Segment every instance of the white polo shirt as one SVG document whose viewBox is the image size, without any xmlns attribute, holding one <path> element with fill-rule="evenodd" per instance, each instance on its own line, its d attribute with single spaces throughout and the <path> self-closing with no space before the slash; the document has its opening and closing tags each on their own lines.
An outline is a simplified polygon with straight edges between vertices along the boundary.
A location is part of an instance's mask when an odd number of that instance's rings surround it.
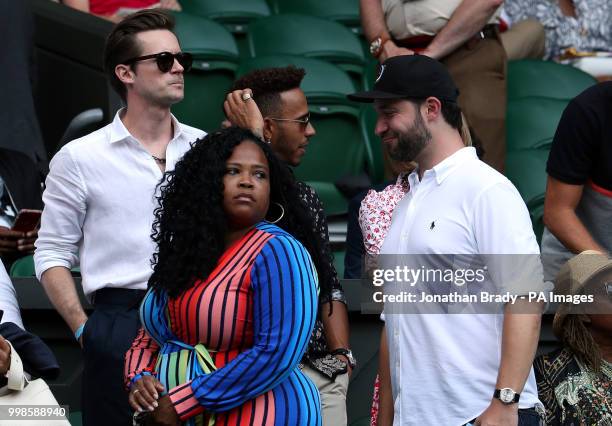
<svg viewBox="0 0 612 426">
<path fill-rule="evenodd" d="M 121 109 L 110 124 L 86 136 L 68 143 L 52 159 L 43 197 L 44 206 L 34 259 L 38 280 L 47 269 L 57 266 L 69 268 L 80 265 L 83 289 L 86 295 L 105 287 L 136 289 L 146 289 L 148 280 L 152 272 L 151 259 L 156 246 L 151 238 L 154 210 L 157 206 L 156 187 L 164 175 L 148 151 L 129 132 L 120 119 Z M 176 163 L 197 139 L 206 135 L 203 131 L 180 123 L 172 116 L 174 134 L 166 149 L 166 170 L 172 170 Z"/>
<path fill-rule="evenodd" d="M 384 314 L 388 340 L 395 414 L 394 425 L 461 425 L 480 415 L 490 403 L 495 387 L 500 362 L 503 315 L 487 314 Z M 381 254 L 537 254 L 539 250 L 527 209 L 518 192 L 508 179 L 478 159 L 474 148 L 469 147 L 461 149 L 425 173 L 420 181 L 417 170 L 409 175 L 410 191 L 398 204 L 393 215 L 390 229 L 381 249 Z M 519 403 L 520 408 L 534 407 L 538 402 L 535 378 L 532 368 Z"/>
</svg>

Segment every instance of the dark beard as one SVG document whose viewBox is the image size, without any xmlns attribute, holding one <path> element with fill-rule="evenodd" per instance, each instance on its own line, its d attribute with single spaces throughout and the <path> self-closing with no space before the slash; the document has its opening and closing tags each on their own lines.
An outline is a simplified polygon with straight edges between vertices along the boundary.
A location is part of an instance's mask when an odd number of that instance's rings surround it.
<svg viewBox="0 0 612 426">
<path fill-rule="evenodd" d="M 397 133 L 397 144 L 394 148 L 389 150 L 389 155 L 392 160 L 399 162 L 407 162 L 414 161 L 431 139 L 431 133 L 425 126 L 424 122 L 420 114 L 418 114 L 412 127 L 405 132 L 401 133 Z"/>
</svg>

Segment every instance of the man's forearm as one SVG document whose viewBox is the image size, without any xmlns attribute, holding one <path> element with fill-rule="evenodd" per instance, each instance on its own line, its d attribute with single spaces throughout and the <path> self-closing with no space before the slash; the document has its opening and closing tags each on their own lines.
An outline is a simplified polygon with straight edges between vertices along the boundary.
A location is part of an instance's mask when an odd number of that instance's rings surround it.
<svg viewBox="0 0 612 426">
<path fill-rule="evenodd" d="M 333 311 L 331 316 L 329 316 L 330 308 L 329 302 L 321 305 L 321 319 L 328 348 L 332 350 L 340 348 L 349 348 L 349 329 L 347 309 L 344 303 L 337 301 L 332 301 L 333 307 Z"/>
<path fill-rule="evenodd" d="M 362 27 L 367 41 L 370 42 L 380 36 L 389 36 L 385 21 L 384 13 L 382 7 L 381 0 L 360 0 L 360 12 Z"/>
<path fill-rule="evenodd" d="M 80 302 L 74 281 L 71 275 L 70 270 L 64 267 L 52 267 L 44 272 L 41 278 L 41 282 L 51 302 L 73 332 L 82 324 L 87 321 L 87 317 Z"/>
<path fill-rule="evenodd" d="M 595 250 L 605 252 L 605 249 L 597 243 L 578 217 L 573 209 L 569 208 L 560 208 L 556 209 L 551 209 L 545 212 L 544 220 L 547 227 L 554 236 L 570 251 L 577 254 L 587 250 Z"/>
<path fill-rule="evenodd" d="M 435 37 L 426 49 L 421 53 L 436 59 L 440 59 L 451 53 L 468 40 L 484 27 L 498 8 L 504 2 L 501 0 L 464 0 L 457 8 L 452 15 L 449 21 Z"/>
<path fill-rule="evenodd" d="M 522 391 L 532 366 L 538 343 L 541 320 L 541 314 L 524 312 L 533 312 L 540 309 L 541 305 L 524 301 L 520 301 L 511 307 L 507 305 L 504 317 L 502 337 L 502 350 L 500 366 L 496 384 L 497 388 L 510 388 L 519 393 Z M 522 312 L 516 313 L 511 313 L 510 308 L 516 312 L 520 309 Z"/>
</svg>

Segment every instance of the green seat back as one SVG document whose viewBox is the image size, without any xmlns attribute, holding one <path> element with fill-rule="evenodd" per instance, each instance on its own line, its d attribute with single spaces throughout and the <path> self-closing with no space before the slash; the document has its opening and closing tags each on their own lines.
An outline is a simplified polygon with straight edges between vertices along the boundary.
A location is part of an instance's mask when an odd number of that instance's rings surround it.
<svg viewBox="0 0 612 426">
<path fill-rule="evenodd" d="M 530 210 L 537 207 L 543 202 L 545 193 L 547 176 L 546 169 L 546 165 L 549 153 L 548 149 L 528 149 L 524 150 L 507 152 L 506 163 L 506 175 L 513 183 L 516 187 Z"/>
<path fill-rule="evenodd" d="M 193 71 L 185 76 L 185 96 L 183 100 L 172 107 L 172 111 L 179 121 L 188 125 L 210 132 L 216 129 L 220 128 L 221 123 L 225 118 L 223 107 L 223 102 L 227 93 L 231 87 L 234 77 L 234 73 L 224 70 L 215 70 L 217 71 L 205 72 Z"/>
<path fill-rule="evenodd" d="M 15 261 L 11 266 L 9 274 L 12 277 L 31 277 L 36 276 L 33 255 L 27 255 Z M 70 270 L 74 274 L 72 275 L 78 276 L 80 273 L 80 266 L 76 266 Z"/>
<path fill-rule="evenodd" d="M 549 148 L 552 142 L 557 127 L 562 114 L 568 102 L 568 100 L 544 98 L 531 97 L 518 99 L 508 101 L 506 119 L 507 145 L 508 151 L 527 149 L 545 148 Z"/>
<path fill-rule="evenodd" d="M 513 183 L 517 188 L 528 208 L 534 232 L 539 245 L 541 241 L 542 233 L 544 228 L 543 221 L 543 209 L 547 178 L 546 165 L 549 153 L 549 149 L 527 149 L 525 150 L 508 152 L 506 159 L 506 175 Z"/>
<path fill-rule="evenodd" d="M 238 51 L 234 40 L 229 32 L 221 25 L 209 19 L 194 15 L 182 12 L 172 12 L 176 20 L 176 25 L 175 32 L 180 41 L 182 50 L 192 53 L 195 57 L 194 68 L 206 70 L 219 67 L 231 67 L 234 71 L 237 67 L 238 57 Z M 198 60 L 203 60 L 203 63 L 199 63 Z"/>
<path fill-rule="evenodd" d="M 315 0 L 271 0 L 271 5 L 275 14 L 285 14 L 289 13 L 309 15 L 336 21 L 350 28 L 353 32 L 357 33 L 361 32 L 360 23 L 359 0 L 331 0 L 327 1 Z"/>
<path fill-rule="evenodd" d="M 33 257 L 32 255 L 27 255 L 15 261 L 12 265 L 10 269 L 10 277 L 31 277 L 36 275 Z"/>
<path fill-rule="evenodd" d="M 276 67 L 284 67 L 289 65 L 293 65 L 306 71 L 306 74 L 300 86 L 306 95 L 310 103 L 344 105 L 356 107 L 356 104 L 347 100 L 346 95 L 355 91 L 355 86 L 345 71 L 330 63 L 319 59 L 288 55 L 272 55 L 268 56 L 259 56 L 255 58 L 246 59 L 242 61 L 237 72 L 238 77 L 257 69 Z"/>
<path fill-rule="evenodd" d="M 296 55 L 322 59 L 336 64 L 347 71 L 356 74 L 361 78 L 365 59 L 358 37 L 345 27 L 335 22 L 320 18 L 296 14 L 288 14 L 284 15 L 276 15 L 260 19 L 252 23 L 249 27 L 247 35 L 250 57 L 269 55 Z"/>
<path fill-rule="evenodd" d="M 316 192 L 323 205 L 324 210 L 327 216 L 344 215 L 348 212 L 348 201 L 344 195 L 340 192 L 332 182 L 315 181 L 310 180 L 305 182 L 312 187 Z"/>
<path fill-rule="evenodd" d="M 177 21 L 176 32 L 181 42 L 182 49 L 194 55 L 194 64 L 192 70 L 185 75 L 185 98 L 180 102 L 172 107 L 172 111 L 181 122 L 208 131 L 219 128 L 224 116 L 222 105 L 226 95 L 234 79 L 239 60 L 238 50 L 231 34 L 221 25 L 208 19 L 193 15 L 175 12 L 174 15 Z"/>
<path fill-rule="evenodd" d="M 269 16 L 271 12 L 266 0 L 251 0 L 247 1 L 239 0 L 182 0 L 180 2 L 184 12 L 202 17 L 211 19 L 224 25 L 227 29 L 233 33 L 245 33 L 250 22 L 261 17 Z"/>
<path fill-rule="evenodd" d="M 377 115 L 372 105 L 365 105 L 361 107 L 360 120 L 360 126 L 364 143 L 365 155 L 368 173 L 373 183 L 376 184 L 383 182 L 385 178 L 383 152 L 380 138 L 375 133 L 375 128 L 377 119 Z"/>
<path fill-rule="evenodd" d="M 364 170 L 364 147 L 359 132 L 357 114 L 341 113 L 318 114 L 315 110 L 316 106 L 310 105 L 311 113 L 311 120 L 317 132 L 315 136 L 311 138 L 305 155 L 300 165 L 295 170 L 298 179 L 306 181 L 316 189 L 323 203 L 327 215 L 343 214 L 347 212 L 348 201 L 337 189 L 334 184 L 338 179 L 361 174 Z"/>
<path fill-rule="evenodd" d="M 525 60 L 510 61 L 508 65 L 508 83 L 507 87 L 508 99 L 516 99 L 526 97 L 545 97 L 570 100 L 597 81 L 594 77 L 572 66 L 559 64 L 554 62 L 529 59 Z"/>
</svg>

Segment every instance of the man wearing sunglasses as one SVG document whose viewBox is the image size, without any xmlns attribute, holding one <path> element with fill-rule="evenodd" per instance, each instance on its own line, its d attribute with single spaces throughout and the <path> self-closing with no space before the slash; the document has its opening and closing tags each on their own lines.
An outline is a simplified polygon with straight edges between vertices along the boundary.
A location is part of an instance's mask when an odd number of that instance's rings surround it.
<svg viewBox="0 0 612 426">
<path fill-rule="evenodd" d="M 67 323 L 83 350 L 82 407 L 84 425 L 131 425 L 132 411 L 129 407 L 123 381 L 124 356 L 139 328 L 138 308 L 151 272 L 151 259 L 156 247 L 150 236 L 158 186 L 165 170 L 171 170 L 196 139 L 205 136 L 203 131 L 179 123 L 170 111 L 171 106 L 184 98 L 184 74 L 191 66 L 191 56 L 183 52 L 173 31 L 174 22 L 170 15 L 158 10 L 145 10 L 129 16 L 115 27 L 107 39 L 103 60 L 112 86 L 127 104 L 107 126 L 64 146 L 52 159 L 43 197 L 45 204 L 35 255 L 36 272 L 53 304 Z M 95 308 L 88 318 L 79 300 L 70 270 L 80 264 L 83 290 Z"/>
<path fill-rule="evenodd" d="M 302 198 L 310 210 L 313 218 L 313 227 L 321 237 L 328 271 L 318 271 L 320 288 L 319 314 L 308 349 L 302 361 L 303 370 L 312 380 L 319 390 L 322 404 L 323 426 L 347 425 L 346 406 L 346 396 L 350 372 L 355 366 L 355 360 L 349 346 L 349 330 L 345 296 L 338 280 L 329 245 L 327 221 L 322 204 L 313 188 L 302 182 L 298 182 Z M 224 106 L 227 117 L 231 123 L 251 130 L 269 143 L 276 155 L 289 166 L 296 167 L 301 163 L 311 137 L 316 134 L 310 119 L 307 100 L 300 86 L 306 71 L 291 66 L 280 68 L 271 68 L 256 70 L 243 76 L 234 83 L 232 92 L 228 94 Z"/>
</svg>

